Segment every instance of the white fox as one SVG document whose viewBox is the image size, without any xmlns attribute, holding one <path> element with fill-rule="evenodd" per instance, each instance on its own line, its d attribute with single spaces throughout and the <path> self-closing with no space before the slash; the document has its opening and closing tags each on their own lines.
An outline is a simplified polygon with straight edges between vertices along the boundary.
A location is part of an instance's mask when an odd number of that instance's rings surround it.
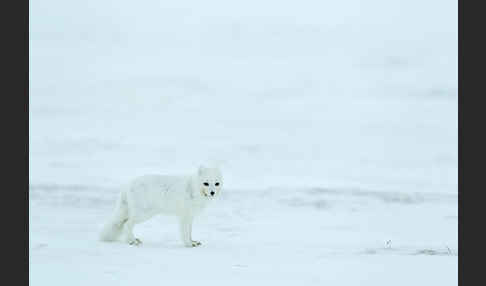
<svg viewBox="0 0 486 286">
<path fill-rule="evenodd" d="M 147 175 L 137 178 L 130 183 L 127 188 L 120 192 L 112 218 L 104 225 L 100 235 L 100 240 L 105 241 L 113 241 L 118 239 L 122 233 L 125 237 L 125 241 L 132 245 L 137 245 L 141 243 L 139 239 L 134 237 L 133 230 L 134 226 L 147 220 L 158 214 L 176 215 L 179 219 L 180 225 L 180 235 L 185 246 L 190 247 L 195 247 L 202 244 L 198 241 L 192 240 L 192 225 L 194 217 L 215 197 L 219 195 L 223 184 L 221 172 L 218 168 L 207 168 L 201 166 L 196 174 L 191 176 L 179 176 Z"/>
</svg>

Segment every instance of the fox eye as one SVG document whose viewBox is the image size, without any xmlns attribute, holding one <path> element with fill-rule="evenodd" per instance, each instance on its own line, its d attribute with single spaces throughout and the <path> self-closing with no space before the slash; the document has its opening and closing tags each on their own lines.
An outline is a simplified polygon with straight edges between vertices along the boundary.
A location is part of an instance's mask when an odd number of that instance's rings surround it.
<svg viewBox="0 0 486 286">
<path fill-rule="evenodd" d="M 209 186 L 209 183 L 205 182 L 204 183 L 203 182 L 204 186 Z"/>
<path fill-rule="evenodd" d="M 216 181 L 215 186 L 219 186 L 219 182 L 217 182 Z"/>
</svg>

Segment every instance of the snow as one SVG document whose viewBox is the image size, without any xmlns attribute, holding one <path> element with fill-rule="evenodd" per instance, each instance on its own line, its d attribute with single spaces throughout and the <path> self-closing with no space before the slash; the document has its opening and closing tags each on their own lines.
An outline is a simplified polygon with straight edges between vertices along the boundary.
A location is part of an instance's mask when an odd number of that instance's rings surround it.
<svg viewBox="0 0 486 286">
<path fill-rule="evenodd" d="M 136 283 L 226 285 L 257 284 L 350 285 L 457 285 L 457 3 L 453 1 L 298 1 L 203 1 L 185 0 L 169 3 L 151 0 L 142 2 L 30 0 L 29 192 L 29 264 L 31 285 L 128 285 Z M 201 162 L 220 164 L 225 180 L 224 193 L 194 224 L 194 237 L 204 244 L 192 250 L 182 247 L 174 217 L 158 217 L 135 228 L 135 233 L 144 243 L 139 247 L 96 241 L 97 231 L 112 209 L 119 186 L 135 177 L 148 173 L 177 174 L 195 171 Z"/>
</svg>

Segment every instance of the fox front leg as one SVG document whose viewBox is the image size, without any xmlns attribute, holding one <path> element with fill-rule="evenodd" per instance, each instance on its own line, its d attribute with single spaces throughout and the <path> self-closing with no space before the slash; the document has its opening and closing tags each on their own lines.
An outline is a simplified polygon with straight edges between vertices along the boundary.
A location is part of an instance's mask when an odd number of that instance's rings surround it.
<svg viewBox="0 0 486 286">
<path fill-rule="evenodd" d="M 196 247 L 202 244 L 198 241 L 196 241 L 192 240 L 192 223 L 193 219 L 188 217 L 182 217 L 180 220 L 180 226 L 181 238 L 183 242 L 186 247 Z"/>
</svg>

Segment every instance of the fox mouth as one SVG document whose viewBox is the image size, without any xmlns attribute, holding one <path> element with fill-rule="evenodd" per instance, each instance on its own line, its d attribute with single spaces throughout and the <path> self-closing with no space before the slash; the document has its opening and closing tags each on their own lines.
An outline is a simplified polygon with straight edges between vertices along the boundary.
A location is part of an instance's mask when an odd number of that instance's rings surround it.
<svg viewBox="0 0 486 286">
<path fill-rule="evenodd" d="M 217 192 L 211 191 L 210 195 L 203 189 L 201 189 L 201 193 L 204 197 L 208 197 L 209 198 L 213 197 L 217 194 L 215 193 Z"/>
<path fill-rule="evenodd" d="M 207 193 L 202 189 L 201 190 L 201 194 L 205 197 L 209 197 Z"/>
</svg>

